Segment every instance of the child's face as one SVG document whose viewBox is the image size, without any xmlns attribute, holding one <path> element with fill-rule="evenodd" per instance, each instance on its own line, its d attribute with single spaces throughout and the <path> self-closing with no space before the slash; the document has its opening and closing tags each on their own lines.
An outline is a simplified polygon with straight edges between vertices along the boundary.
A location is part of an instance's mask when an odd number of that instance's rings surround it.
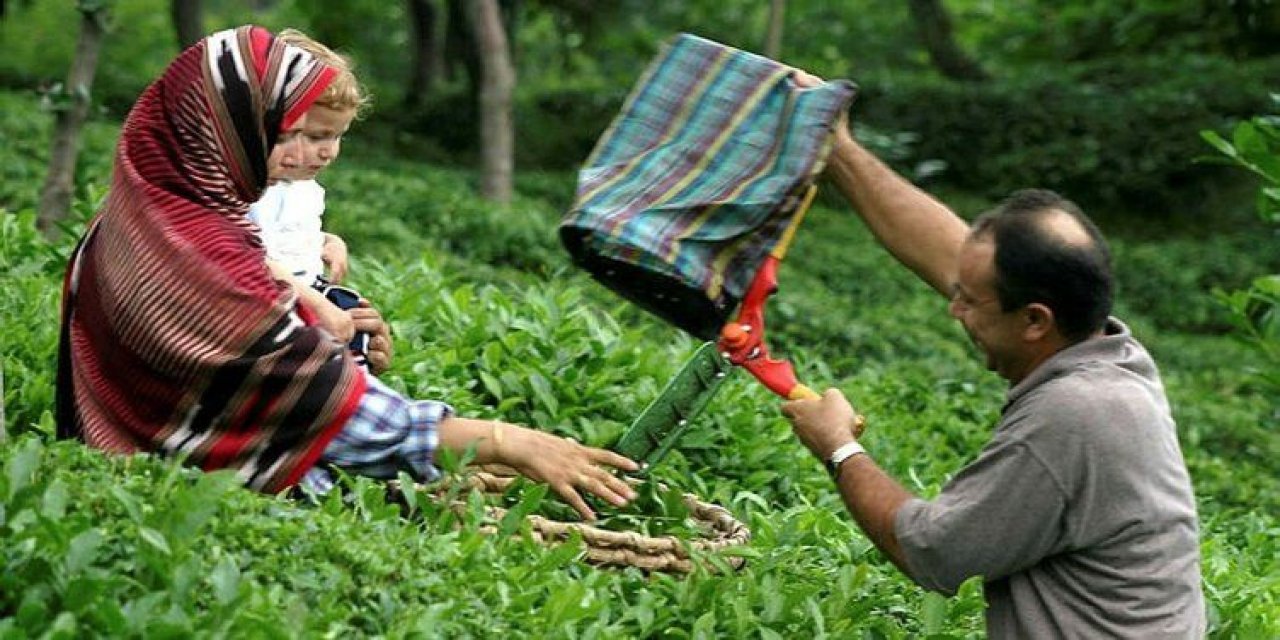
<svg viewBox="0 0 1280 640">
<path fill-rule="evenodd" d="M 287 130 L 281 133 L 268 159 L 269 180 L 273 182 L 281 180 L 295 181 L 313 179 L 339 155 L 342 136 L 346 133 L 355 115 L 355 110 L 337 110 L 317 105 L 311 108 Z"/>
</svg>

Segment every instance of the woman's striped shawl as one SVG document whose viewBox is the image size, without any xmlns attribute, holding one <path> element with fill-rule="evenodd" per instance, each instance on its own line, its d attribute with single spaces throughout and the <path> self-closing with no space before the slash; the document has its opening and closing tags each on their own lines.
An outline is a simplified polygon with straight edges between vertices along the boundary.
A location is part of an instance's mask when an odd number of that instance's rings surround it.
<svg viewBox="0 0 1280 640">
<path fill-rule="evenodd" d="M 833 125 L 854 98 L 855 86 L 847 81 L 828 82 L 816 88 L 799 89 L 790 78 L 792 69 L 778 62 L 684 33 L 671 41 L 639 80 L 611 127 L 605 132 L 581 170 L 575 203 L 561 223 L 561 238 L 577 262 L 608 287 L 693 334 L 705 338 L 715 336 L 744 293 L 763 259 L 775 246 L 798 212 L 798 202 L 826 161 Z"/>
<path fill-rule="evenodd" d="M 135 103 L 120 135 L 111 190 L 70 261 L 65 282 L 58 387 L 58 435 L 81 438 L 91 446 L 119 453 L 146 451 L 179 456 L 205 469 L 233 468 L 251 488 L 274 493 L 293 484 L 313 463 L 354 410 L 366 382 L 340 343 L 315 326 L 310 314 L 298 307 L 289 288 L 270 277 L 254 227 L 243 216 L 267 183 L 267 157 L 280 131 L 301 117 L 336 74 L 306 52 L 283 43 L 261 28 L 241 27 L 212 35 L 181 54 Z"/>
</svg>

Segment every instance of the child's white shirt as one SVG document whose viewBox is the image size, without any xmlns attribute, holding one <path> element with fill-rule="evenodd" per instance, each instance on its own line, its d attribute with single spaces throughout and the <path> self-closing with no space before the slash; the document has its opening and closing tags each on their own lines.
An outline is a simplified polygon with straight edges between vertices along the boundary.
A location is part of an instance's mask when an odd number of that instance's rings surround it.
<svg viewBox="0 0 1280 640">
<path fill-rule="evenodd" d="M 324 270 L 322 255 L 324 236 L 322 229 L 322 218 L 325 207 L 325 190 L 314 180 L 281 181 L 267 187 L 258 201 L 251 205 L 247 218 L 261 228 L 261 239 L 266 249 L 267 257 L 282 264 L 305 284 L 310 285 Z"/>
</svg>

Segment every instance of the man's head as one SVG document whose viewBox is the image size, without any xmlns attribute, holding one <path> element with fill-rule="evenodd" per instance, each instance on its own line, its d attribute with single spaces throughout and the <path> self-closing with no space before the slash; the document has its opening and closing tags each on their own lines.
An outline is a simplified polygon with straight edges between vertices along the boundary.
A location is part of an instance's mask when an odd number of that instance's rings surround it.
<svg viewBox="0 0 1280 640">
<path fill-rule="evenodd" d="M 336 69 L 338 73 L 315 102 L 307 114 L 281 135 L 268 160 L 269 177 L 271 181 L 312 179 L 337 158 L 341 150 L 342 137 L 368 102 L 368 98 L 355 77 L 351 60 L 294 29 L 286 29 L 279 34 L 279 39 L 308 52 L 326 65 Z"/>
<path fill-rule="evenodd" d="M 1111 310 L 1114 287 L 1108 248 L 1099 231 L 1075 204 L 1048 190 L 1025 190 L 1014 193 L 997 208 L 977 218 L 962 250 L 951 310 L 988 357 L 988 367 L 1015 383 L 1059 349 L 1080 341 L 1100 331 Z"/>
</svg>

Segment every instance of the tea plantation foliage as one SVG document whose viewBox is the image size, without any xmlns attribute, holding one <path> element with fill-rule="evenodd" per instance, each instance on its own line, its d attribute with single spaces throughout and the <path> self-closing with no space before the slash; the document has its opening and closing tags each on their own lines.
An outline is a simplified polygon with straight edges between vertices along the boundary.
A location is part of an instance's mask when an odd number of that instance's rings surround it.
<svg viewBox="0 0 1280 640">
<path fill-rule="evenodd" d="M 9 152 L 0 172 L 0 345 L 7 438 L 0 446 L 0 637 L 556 637 L 965 638 L 983 635 L 981 584 L 971 580 L 954 599 L 925 594 L 896 571 L 852 525 L 822 468 L 794 440 L 777 410 L 778 400 L 742 374 L 729 381 L 656 477 L 729 508 L 754 531 L 745 568 L 733 574 L 704 569 L 685 577 L 586 567 L 575 544 L 548 549 L 531 541 L 519 522 L 506 522 L 507 537 L 482 536 L 478 496 L 459 514 L 419 495 L 408 518 L 371 482 L 354 482 L 347 496 L 311 506 L 241 490 L 226 473 L 202 474 L 152 457 L 112 458 L 53 438 L 52 405 L 60 279 L 71 240 L 49 244 L 34 231 L 32 209 L 43 166 L 49 120 L 27 96 L 0 94 L 0 134 Z M 413 395 L 448 399 L 464 414 L 505 417 L 607 446 L 663 386 L 696 343 L 642 314 L 572 269 L 555 241 L 554 226 L 573 190 L 571 174 L 521 175 L 515 204 L 500 211 L 474 198 L 470 175 L 447 167 L 405 163 L 362 149 L 358 131 L 349 138 L 350 156 L 328 173 L 331 229 L 347 238 L 355 257 L 353 280 L 393 322 L 397 359 L 386 380 Z M 1274 236 L 1247 226 L 1206 237 L 1116 241 L 1122 313 L 1161 363 L 1200 503 L 1204 578 L 1215 637 L 1280 637 L 1280 418 L 1275 397 L 1250 372 L 1265 363 L 1251 348 L 1223 333 L 1231 318 L 1213 299 L 1212 288 L 1239 288 L 1253 275 L 1278 272 Z M 844 207 L 823 205 L 811 212 L 784 266 L 769 316 L 775 349 L 794 358 L 804 382 L 843 389 L 871 421 L 865 442 L 877 461 L 914 491 L 931 496 L 982 446 L 998 413 L 1005 385 L 983 369 L 940 299 L 895 264 Z M 114 128 L 96 123 L 87 134 L 77 206 L 83 222 L 107 183 Z"/>
</svg>

